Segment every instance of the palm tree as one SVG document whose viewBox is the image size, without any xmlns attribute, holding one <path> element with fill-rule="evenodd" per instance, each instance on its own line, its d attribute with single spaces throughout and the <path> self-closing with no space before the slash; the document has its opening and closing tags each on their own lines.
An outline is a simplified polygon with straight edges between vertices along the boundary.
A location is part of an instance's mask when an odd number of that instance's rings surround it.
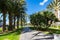
<svg viewBox="0 0 60 40">
<path fill-rule="evenodd" d="M 6 29 L 6 19 L 7 7 L 7 2 L 9 1 L 5 0 L 0 0 L 0 10 L 3 14 L 3 31 L 7 30 Z"/>
<path fill-rule="evenodd" d="M 21 23 L 21 27 L 23 26 L 23 22 L 22 24 L 24 18 L 26 15 L 25 10 L 26 10 L 25 6 L 26 4 L 24 0 L 21 0 L 20 3 L 20 15 Z"/>
<path fill-rule="evenodd" d="M 12 25 L 13 21 L 12 17 L 13 19 L 13 13 L 14 15 L 13 11 L 14 7 L 14 2 L 10 0 L 9 0 L 8 4 L 8 8 L 9 20 L 9 25 L 8 29 L 9 31 L 13 30 L 13 26 Z"/>
<path fill-rule="evenodd" d="M 13 14 L 14 24 L 13 29 L 15 29 L 15 28 L 16 16 L 18 13 L 18 5 L 17 0 L 16 1 L 14 0 L 13 5 Z"/>
<path fill-rule="evenodd" d="M 14 27 L 15 25 L 15 16 L 17 20 L 17 30 L 19 28 L 19 24 L 20 12 L 20 4 L 19 6 L 20 2 L 16 1 L 15 0 L 14 11 Z"/>
<path fill-rule="evenodd" d="M 53 10 L 57 18 L 58 18 L 58 14 L 59 6 L 58 4 L 59 0 L 52 0 L 52 1 L 48 6 L 47 8 Z"/>
</svg>

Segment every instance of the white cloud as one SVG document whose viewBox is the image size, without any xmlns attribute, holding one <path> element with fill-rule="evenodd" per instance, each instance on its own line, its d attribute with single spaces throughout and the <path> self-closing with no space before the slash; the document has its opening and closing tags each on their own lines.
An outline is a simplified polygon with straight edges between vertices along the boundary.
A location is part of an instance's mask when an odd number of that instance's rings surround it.
<svg viewBox="0 0 60 40">
<path fill-rule="evenodd" d="M 43 2 L 40 2 L 40 5 L 44 6 L 43 5 L 49 0 L 43 0 Z"/>
<path fill-rule="evenodd" d="M 40 3 L 40 5 L 44 5 L 44 3 Z"/>
</svg>

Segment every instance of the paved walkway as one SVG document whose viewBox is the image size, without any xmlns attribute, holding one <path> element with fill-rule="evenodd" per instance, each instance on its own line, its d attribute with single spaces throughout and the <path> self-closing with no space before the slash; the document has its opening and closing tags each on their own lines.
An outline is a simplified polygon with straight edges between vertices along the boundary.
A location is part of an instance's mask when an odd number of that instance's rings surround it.
<svg viewBox="0 0 60 40">
<path fill-rule="evenodd" d="M 20 36 L 20 39 L 18 40 L 53 40 L 53 35 L 47 35 L 40 31 L 34 31 L 33 29 L 33 32 L 30 28 L 26 27 L 27 28 L 24 28 Z"/>
</svg>

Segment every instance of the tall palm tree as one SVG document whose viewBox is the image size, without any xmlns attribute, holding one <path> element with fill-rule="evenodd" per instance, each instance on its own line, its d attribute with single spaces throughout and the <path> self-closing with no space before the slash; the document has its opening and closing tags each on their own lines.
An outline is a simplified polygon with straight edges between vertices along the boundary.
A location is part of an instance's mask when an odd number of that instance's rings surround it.
<svg viewBox="0 0 60 40">
<path fill-rule="evenodd" d="M 0 10 L 3 14 L 3 31 L 7 30 L 6 29 L 6 19 L 7 7 L 7 2 L 9 1 L 5 0 L 0 0 Z"/>
<path fill-rule="evenodd" d="M 19 6 L 20 2 L 16 1 L 15 0 L 14 11 L 14 27 L 15 25 L 15 16 L 17 19 L 17 30 L 19 28 L 19 24 L 20 12 L 20 4 Z"/>
<path fill-rule="evenodd" d="M 23 25 L 23 23 L 22 22 L 24 18 L 26 15 L 25 11 L 26 9 L 24 5 L 26 5 L 24 1 L 21 2 L 23 3 L 19 5 L 21 5 L 20 8 L 20 12 L 21 24 L 21 28 Z"/>
<path fill-rule="evenodd" d="M 55 15 L 58 19 L 58 15 L 59 5 L 58 4 L 59 0 L 52 0 L 52 1 L 48 6 L 47 8 L 53 10 L 55 14 Z"/>
<path fill-rule="evenodd" d="M 9 25 L 8 29 L 9 31 L 13 30 L 13 26 L 12 25 L 13 21 L 12 17 L 13 19 L 13 7 L 14 9 L 13 3 L 14 5 L 13 1 L 9 0 L 8 4 L 8 8 L 9 20 Z"/>
</svg>

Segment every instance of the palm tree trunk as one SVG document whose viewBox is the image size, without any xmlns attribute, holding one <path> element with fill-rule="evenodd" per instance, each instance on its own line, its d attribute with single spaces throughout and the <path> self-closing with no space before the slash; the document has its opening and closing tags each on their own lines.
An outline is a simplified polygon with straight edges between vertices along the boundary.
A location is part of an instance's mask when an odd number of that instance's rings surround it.
<svg viewBox="0 0 60 40">
<path fill-rule="evenodd" d="M 4 9 L 3 14 L 3 33 L 6 29 L 6 11 Z"/>
<path fill-rule="evenodd" d="M 23 25 L 22 20 L 22 12 L 21 15 L 21 29 Z"/>
<path fill-rule="evenodd" d="M 21 28 L 23 26 L 22 19 L 21 17 Z"/>
<path fill-rule="evenodd" d="M 15 23 L 16 19 L 15 21 L 15 15 L 14 17 L 14 25 L 13 29 L 15 29 Z"/>
<path fill-rule="evenodd" d="M 13 30 L 12 23 L 12 15 L 13 14 L 9 13 L 9 31 L 12 31 Z"/>
<path fill-rule="evenodd" d="M 19 17 L 17 17 L 17 30 L 19 27 Z"/>
<path fill-rule="evenodd" d="M 58 18 L 59 21 L 58 14 L 58 10 L 55 10 L 55 14 L 56 18 Z"/>
</svg>

